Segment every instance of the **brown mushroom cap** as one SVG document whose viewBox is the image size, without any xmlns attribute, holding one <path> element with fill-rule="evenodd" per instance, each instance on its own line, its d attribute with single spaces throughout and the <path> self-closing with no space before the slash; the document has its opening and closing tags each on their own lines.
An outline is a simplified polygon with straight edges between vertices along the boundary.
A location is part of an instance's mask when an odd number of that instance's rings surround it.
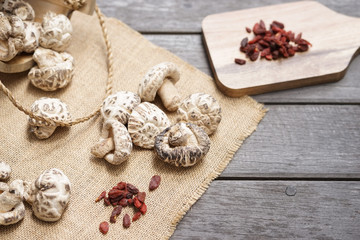
<svg viewBox="0 0 360 240">
<path fill-rule="evenodd" d="M 204 129 L 207 134 L 210 135 L 215 132 L 222 118 L 221 113 L 221 108 L 217 100 L 208 94 L 202 93 L 196 93 L 187 97 L 180 105 L 177 111 L 177 122 L 190 122 Z"/>
<path fill-rule="evenodd" d="M 128 125 L 128 130 L 134 144 L 140 147 L 150 149 L 154 148 L 155 138 L 157 135 L 171 124 L 169 119 L 163 111 L 155 105 L 147 102 L 143 102 L 133 109 L 132 113 L 129 118 Z"/>
<path fill-rule="evenodd" d="M 115 119 L 125 125 L 127 123 L 131 113 L 134 108 L 135 107 L 140 104 L 141 100 L 139 96 L 136 94 L 132 92 L 126 91 L 120 91 L 107 97 L 104 101 L 101 108 L 101 114 L 105 121 L 109 119 Z"/>
<path fill-rule="evenodd" d="M 156 137 L 155 144 L 155 148 L 157 156 L 162 160 L 166 162 L 176 166 L 187 167 L 195 165 L 199 161 L 207 154 L 210 148 L 210 140 L 208 136 L 204 130 L 196 125 L 189 123 L 179 123 L 167 128 Z"/>
</svg>

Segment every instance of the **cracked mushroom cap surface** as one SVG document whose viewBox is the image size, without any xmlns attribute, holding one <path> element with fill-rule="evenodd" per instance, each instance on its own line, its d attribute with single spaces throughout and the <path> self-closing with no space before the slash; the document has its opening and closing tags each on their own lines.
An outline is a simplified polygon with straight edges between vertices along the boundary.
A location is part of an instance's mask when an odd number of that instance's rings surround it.
<svg viewBox="0 0 360 240">
<path fill-rule="evenodd" d="M 37 100 L 33 103 L 31 107 L 31 111 L 36 115 L 40 116 L 47 117 L 53 120 L 67 121 L 71 121 L 71 116 L 68 110 L 67 105 L 60 100 L 55 98 L 42 98 Z M 37 138 L 41 139 L 45 139 L 50 137 L 58 126 L 54 123 L 50 123 L 42 121 L 37 120 L 33 118 L 29 117 L 28 120 L 30 126 L 31 126 L 30 130 L 35 134 Z"/>
<path fill-rule="evenodd" d="M 24 187 L 25 183 L 21 180 L 14 180 L 9 186 L 5 183 L 0 183 L 0 225 L 8 225 L 16 223 L 23 219 L 25 215 L 25 208 L 23 203 Z"/>
<path fill-rule="evenodd" d="M 166 162 L 176 166 L 187 167 L 195 165 L 198 162 L 207 154 L 210 148 L 210 140 L 208 136 L 204 130 L 196 125 L 191 123 L 179 123 L 167 128 L 156 137 L 155 144 L 155 150 L 158 157 L 162 160 Z"/>
<path fill-rule="evenodd" d="M 150 102 L 155 99 L 156 93 L 163 83 L 165 79 L 169 79 L 175 84 L 180 78 L 180 73 L 177 66 L 173 63 L 169 62 L 165 62 L 157 65 L 153 67 L 146 73 L 144 79 L 139 83 L 138 93 L 142 101 L 146 101 Z"/>
<path fill-rule="evenodd" d="M 177 111 L 177 121 L 179 122 L 181 121 L 194 123 L 196 125 L 204 129 L 207 134 L 209 135 L 213 134 L 216 130 L 218 126 L 221 121 L 222 116 L 221 115 L 221 108 L 217 100 L 208 94 L 202 93 L 196 93 L 187 97 L 180 105 Z"/>
<path fill-rule="evenodd" d="M 2 5 L 2 9 L 7 12 L 14 15 L 18 16 L 21 20 L 26 21 L 34 21 L 35 17 L 35 13 L 31 5 L 28 3 L 22 0 L 4 0 Z"/>
<path fill-rule="evenodd" d="M 92 147 L 91 152 L 94 156 L 99 158 L 103 158 L 110 163 L 116 165 L 120 164 L 128 159 L 132 150 L 132 141 L 128 131 L 124 125 L 120 122 L 114 119 L 109 119 L 104 122 L 103 126 L 100 140 Z"/>
<path fill-rule="evenodd" d="M 34 86 L 41 89 L 45 91 L 54 91 L 60 88 L 66 87 L 71 81 L 73 77 L 74 73 L 74 61 L 73 57 L 69 54 L 65 52 L 59 53 L 50 49 L 41 48 L 37 48 L 33 54 L 33 58 L 37 65 L 29 70 L 28 77 Z"/>
<path fill-rule="evenodd" d="M 43 172 L 37 179 L 36 181 L 32 183 L 28 193 L 24 195 L 26 201 L 31 205 L 33 210 L 36 217 L 44 221 L 52 222 L 56 221 L 60 219 L 68 204 L 70 199 L 71 189 L 71 185 L 70 181 L 66 175 L 60 170 L 55 168 L 53 168 Z"/>
<path fill-rule="evenodd" d="M 127 124 L 129 118 L 132 111 L 135 107 L 141 103 L 141 101 L 140 97 L 136 94 L 132 92 L 128 91 L 120 91 L 107 97 L 104 101 L 101 108 L 101 114 L 104 120 L 104 121 L 112 119 L 116 119 L 117 120 L 124 125 Z"/>
<path fill-rule="evenodd" d="M 64 2 L 63 0 L 64 4 L 71 8 L 71 9 L 76 10 L 80 9 L 81 8 L 85 5 L 86 1 L 87 0 L 64 0 Z"/>
<path fill-rule="evenodd" d="M 8 179 L 9 179 L 11 173 L 11 169 L 10 165 L 2 161 L 0 161 L 0 181 L 4 181 Z"/>
<path fill-rule="evenodd" d="M 24 52 L 31 53 L 33 52 L 38 48 L 39 44 L 39 38 L 41 34 L 42 29 L 41 28 L 41 24 L 37 22 L 35 22 L 25 21 L 24 24 L 25 30 L 25 34 L 23 50 Z"/>
<path fill-rule="evenodd" d="M 24 24 L 22 20 L 16 16 L 9 16 L 1 12 L 0 13 L 0 61 L 9 61 L 15 57 L 18 53 L 22 51 L 24 45 L 23 41 L 25 37 L 25 29 Z"/>
<path fill-rule="evenodd" d="M 133 111 L 129 118 L 128 125 L 128 130 L 130 134 L 132 140 L 134 144 L 140 147 L 150 149 L 154 148 L 155 141 L 155 137 L 166 128 L 170 126 L 171 122 L 163 111 L 155 105 L 147 102 L 143 102 L 133 109 Z"/>
<path fill-rule="evenodd" d="M 70 20 L 66 16 L 62 14 L 56 14 L 50 11 L 46 13 L 43 19 L 42 24 L 43 31 L 40 37 L 40 45 L 45 48 L 51 49 L 60 52 L 65 51 L 68 46 L 69 46 L 71 41 L 72 27 Z"/>
</svg>

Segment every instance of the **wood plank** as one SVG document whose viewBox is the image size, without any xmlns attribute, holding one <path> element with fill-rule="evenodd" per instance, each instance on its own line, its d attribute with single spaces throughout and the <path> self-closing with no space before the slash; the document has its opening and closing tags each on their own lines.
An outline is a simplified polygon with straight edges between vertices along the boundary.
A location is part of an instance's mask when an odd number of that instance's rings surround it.
<svg viewBox="0 0 360 240">
<path fill-rule="evenodd" d="M 185 216 L 178 226 L 171 240 L 188 239 L 345 239 L 360 239 L 359 227 L 360 219 L 360 187 L 359 182 L 330 182 L 278 181 L 214 181 L 206 192 Z M 285 194 L 287 186 L 292 186 L 296 188 L 296 196 L 289 196 Z"/>
<path fill-rule="evenodd" d="M 357 70 L 360 68 L 360 57 L 356 57 L 351 64 L 347 72 L 342 80 L 338 82 L 308 87 L 258 95 L 254 96 L 255 100 L 265 103 L 360 103 L 360 80 L 360 71 Z M 145 34 L 144 36 L 155 44 L 160 46 L 172 52 L 209 75 L 212 75 L 211 71 L 200 35 L 198 34 L 179 35 L 175 34 Z"/>
<path fill-rule="evenodd" d="M 114 17 L 123 21 L 137 30 L 143 32 L 184 32 L 201 33 L 201 23 L 204 17 L 211 14 L 257 7 L 297 1 L 295 0 L 282 0 L 262 1 L 249 1 L 227 0 L 228 1 L 216 0 L 181 1 L 171 0 L 143 1 L 125 0 L 120 1 L 116 0 L 109 0 L 105 1 L 98 1 L 100 8 L 107 16 Z M 332 9 L 340 13 L 356 17 L 360 17 L 360 2 L 355 0 L 346 0 L 342 1 L 332 0 L 320 0 L 317 1 Z"/>
<path fill-rule="evenodd" d="M 250 138 L 245 141 L 221 176 L 221 177 L 238 178 L 320 178 L 349 178 L 360 179 L 360 106 L 354 105 L 266 105 L 269 111 Z"/>
<path fill-rule="evenodd" d="M 360 44 L 360 18 L 347 17 L 334 11 L 315 1 L 301 1 L 282 4 L 209 15 L 202 21 L 202 26 L 205 44 L 218 87 L 226 96 L 239 97 L 245 95 L 252 95 L 312 85 L 338 81 L 343 77 L 352 58 L 359 48 Z M 245 27 L 251 27 L 261 19 L 265 22 L 264 31 L 270 29 L 270 25 L 274 19 L 275 11 L 277 15 L 276 20 L 285 24 L 285 31 L 295 31 L 295 36 L 301 32 L 303 37 L 311 42 L 312 46 L 305 45 L 310 50 L 303 53 L 296 52 L 291 48 L 288 55 L 284 46 L 278 48 L 279 52 L 287 55 L 288 59 L 282 58 L 272 61 L 261 59 L 257 51 L 258 61 L 247 60 L 246 64 L 242 66 L 234 63 L 235 58 L 246 59 L 245 54 L 239 52 L 240 42 L 245 36 L 252 40 L 254 35 L 246 32 Z M 278 32 L 279 39 L 287 34 Z M 293 42 L 288 44 L 299 47 L 303 45 L 297 45 Z M 294 57 L 288 57 L 292 49 Z M 341 36 L 337 32 L 342 32 Z M 260 35 L 256 37 L 264 37 Z"/>
</svg>

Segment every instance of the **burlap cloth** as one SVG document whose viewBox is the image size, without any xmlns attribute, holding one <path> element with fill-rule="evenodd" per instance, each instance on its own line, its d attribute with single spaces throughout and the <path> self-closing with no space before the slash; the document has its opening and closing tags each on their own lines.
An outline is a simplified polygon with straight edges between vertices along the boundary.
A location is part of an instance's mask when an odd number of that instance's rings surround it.
<svg viewBox="0 0 360 240">
<path fill-rule="evenodd" d="M 128 161 L 118 166 L 114 166 L 101 159 L 93 158 L 90 153 L 90 147 L 98 140 L 101 128 L 100 116 L 87 122 L 68 128 L 58 128 L 52 137 L 46 140 L 37 140 L 28 130 L 27 117 L 16 109 L 1 92 L 0 94 L 0 160 L 5 161 L 11 165 L 13 171 L 10 181 L 18 178 L 30 181 L 35 180 L 42 171 L 53 167 L 62 169 L 72 182 L 72 194 L 70 203 L 61 220 L 55 223 L 42 222 L 32 215 L 31 208 L 27 205 L 25 218 L 20 223 L 5 227 L 0 225 L 0 239 L 97 239 L 101 238 L 114 239 L 160 239 L 169 238 L 175 230 L 177 224 L 196 201 L 205 191 L 212 180 L 222 172 L 245 138 L 251 134 L 265 114 L 265 109 L 250 97 L 236 98 L 228 98 L 218 91 L 212 78 L 206 75 L 169 52 L 152 44 L 138 33 L 116 19 L 107 19 L 107 25 L 114 52 L 115 65 L 114 91 L 125 90 L 136 92 L 139 82 L 150 67 L 164 61 L 173 61 L 180 67 L 181 79 L 176 85 L 184 97 L 196 92 L 205 92 L 215 97 L 221 104 L 223 117 L 216 134 L 211 137 L 211 148 L 205 159 L 199 164 L 190 168 L 176 168 L 157 159 L 153 151 L 135 148 Z M 29 107 L 33 101 L 43 96 L 60 98 L 67 103 L 74 117 L 80 117 L 90 112 L 100 104 L 104 95 L 107 76 L 106 54 L 105 47 L 98 21 L 95 16 L 90 17 L 79 13 L 72 16 L 74 31 L 72 45 L 68 50 L 76 60 L 75 76 L 72 83 L 65 89 L 51 93 L 41 91 L 32 86 L 24 73 L 9 75 L 0 73 L 0 77 L 16 96 Z M 138 186 L 140 190 L 147 192 L 147 200 L 148 212 L 126 230 L 122 225 L 122 218 L 126 211 L 133 215 L 132 207 L 124 209 L 116 224 L 111 224 L 108 234 L 104 237 L 99 231 L 99 223 L 109 219 L 112 208 L 93 202 L 102 190 L 107 190 L 120 181 L 126 181 Z M 148 186 L 150 178 L 157 173 L 162 177 L 161 186 L 156 190 L 149 193 Z M 155 103 L 163 108 L 158 98 Z M 168 114 L 171 120 L 175 120 L 173 114 Z"/>
</svg>

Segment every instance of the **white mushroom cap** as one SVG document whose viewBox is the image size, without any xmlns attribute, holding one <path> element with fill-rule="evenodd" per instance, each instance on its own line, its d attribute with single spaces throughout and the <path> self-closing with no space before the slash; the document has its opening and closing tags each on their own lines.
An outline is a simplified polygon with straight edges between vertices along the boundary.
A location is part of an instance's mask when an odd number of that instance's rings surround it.
<svg viewBox="0 0 360 240">
<path fill-rule="evenodd" d="M 118 121 L 114 119 L 109 119 L 104 122 L 101 135 L 99 142 L 92 147 L 91 152 L 94 156 L 99 158 L 103 158 L 113 165 L 118 165 L 127 160 L 132 150 L 132 143 L 131 138 L 126 128 L 123 124 Z"/>
<path fill-rule="evenodd" d="M 31 5 L 28 3 L 22 0 L 4 0 L 2 8 L 7 12 L 17 16 L 22 20 L 25 21 L 34 21 L 35 17 L 35 13 Z"/>
<path fill-rule="evenodd" d="M 60 88 L 66 87 L 71 81 L 73 77 L 74 73 L 74 61 L 73 57 L 69 54 L 65 52 L 59 53 L 55 51 L 49 49 L 41 48 L 37 48 L 33 55 L 33 60 L 39 65 L 34 67 L 29 71 L 28 76 L 34 86 L 41 89 L 45 91 L 54 91 Z"/>
<path fill-rule="evenodd" d="M 42 98 L 37 100 L 33 103 L 31 107 L 31 111 L 36 115 L 40 116 L 47 117 L 53 120 L 66 121 L 71 121 L 71 116 L 68 110 L 67 105 L 60 100 L 55 98 Z M 58 126 L 54 123 L 50 123 L 42 121 L 37 120 L 29 117 L 28 121 L 31 127 L 31 131 L 35 134 L 37 138 L 41 139 L 45 139 L 50 137 Z"/>
<path fill-rule="evenodd" d="M 132 92 L 126 91 L 121 91 L 107 97 L 104 101 L 101 108 L 101 114 L 103 118 L 105 121 L 109 119 L 115 119 L 125 125 L 128 121 L 128 119 L 134 107 L 135 107 L 140 104 L 141 100 L 139 96 L 136 94 Z"/>
<path fill-rule="evenodd" d="M 174 85 L 180 78 L 180 73 L 177 67 L 174 63 L 169 62 L 165 62 L 157 65 L 151 68 L 146 74 L 143 80 L 139 83 L 138 93 L 142 101 L 152 102 L 155 98 L 157 91 L 166 109 L 170 111 L 174 111 L 177 109 L 180 102 L 180 97 L 178 91 Z"/>
<path fill-rule="evenodd" d="M 15 180 L 8 186 L 4 183 L 0 183 L 0 225 L 8 225 L 16 223 L 23 219 L 25 215 L 25 208 L 23 203 L 24 185 L 25 183 L 21 180 Z"/>
<path fill-rule="evenodd" d="M 28 203 L 32 205 L 32 208 L 36 217 L 42 220 L 52 222 L 56 221 L 60 219 L 69 202 L 70 198 L 71 190 L 71 186 L 70 182 L 68 178 L 60 169 L 53 168 L 43 172 L 31 186 L 27 194 L 24 195 L 25 199 Z"/>
<path fill-rule="evenodd" d="M 0 181 L 4 181 L 8 179 L 9 178 L 11 173 L 11 169 L 10 165 L 7 164 L 7 163 L 0 161 Z"/>
<path fill-rule="evenodd" d="M 29 53 L 33 52 L 38 48 L 39 44 L 39 38 L 42 30 L 41 28 L 41 24 L 37 22 L 32 22 L 26 21 L 24 22 L 25 30 L 25 35 L 24 42 L 23 51 Z"/>
<path fill-rule="evenodd" d="M 42 24 L 43 30 L 42 34 L 40 38 L 40 45 L 45 48 L 53 49 L 53 50 L 61 52 L 66 50 L 66 49 L 70 44 L 71 37 L 72 31 L 72 26 L 70 21 L 65 15 L 61 14 L 56 14 L 52 12 L 47 12 L 44 17 Z"/>
<path fill-rule="evenodd" d="M 209 135 L 213 134 L 216 130 L 221 120 L 221 108 L 218 102 L 215 98 L 208 94 L 202 93 L 196 93 L 189 96 L 181 103 L 177 112 L 178 116 L 177 117 L 177 121 L 191 122 L 204 129 L 207 134 Z"/>
<path fill-rule="evenodd" d="M 147 102 L 143 102 L 133 109 L 128 122 L 128 130 L 134 144 L 140 147 L 151 149 L 154 147 L 155 137 L 166 128 L 170 126 L 170 121 L 164 112 L 155 105 Z"/>
<path fill-rule="evenodd" d="M 180 166 L 185 167 L 193 166 L 207 154 L 210 148 L 210 140 L 208 136 L 203 129 L 191 123 L 179 123 L 167 128 L 156 137 L 155 144 L 155 148 L 157 156 L 162 160 L 178 167 Z"/>
</svg>

